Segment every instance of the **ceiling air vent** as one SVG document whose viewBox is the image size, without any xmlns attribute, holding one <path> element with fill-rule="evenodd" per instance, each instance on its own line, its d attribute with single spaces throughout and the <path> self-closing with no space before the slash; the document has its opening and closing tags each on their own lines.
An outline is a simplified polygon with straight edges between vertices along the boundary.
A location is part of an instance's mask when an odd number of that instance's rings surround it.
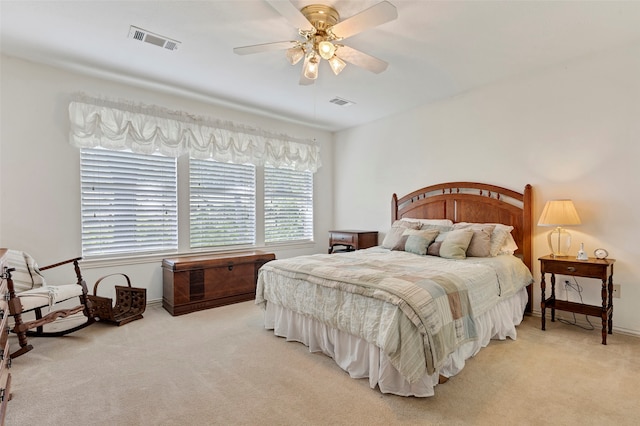
<svg viewBox="0 0 640 426">
<path fill-rule="evenodd" d="M 134 26 L 130 26 L 129 34 L 129 38 L 130 38 L 152 44 L 172 51 L 177 49 L 181 42 L 168 38 Z"/>
<path fill-rule="evenodd" d="M 339 106 L 345 107 L 350 106 L 355 104 L 355 102 L 354 102 L 337 97 L 335 97 L 328 102 L 335 104 Z"/>
</svg>

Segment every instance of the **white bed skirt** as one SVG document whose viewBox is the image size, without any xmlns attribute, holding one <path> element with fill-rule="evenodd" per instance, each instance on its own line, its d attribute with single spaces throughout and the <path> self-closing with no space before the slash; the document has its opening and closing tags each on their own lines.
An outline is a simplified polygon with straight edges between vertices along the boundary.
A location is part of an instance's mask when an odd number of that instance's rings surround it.
<svg viewBox="0 0 640 426">
<path fill-rule="evenodd" d="M 274 330 L 275 335 L 285 337 L 287 341 L 296 341 L 308 346 L 311 352 L 322 352 L 334 359 L 337 364 L 353 378 L 368 378 L 371 388 L 378 386 L 381 392 L 405 396 L 427 397 L 434 395 L 434 388 L 438 384 L 439 376 L 452 377 L 462 370 L 465 364 L 465 360 L 477 354 L 481 348 L 487 346 L 491 339 L 516 339 L 516 327 L 522 321 L 524 309 L 528 299 L 525 287 L 515 295 L 501 302 L 477 319 L 479 339 L 465 344 L 449 356 L 443 368 L 432 375 L 426 375 L 414 383 L 409 383 L 390 362 L 380 348 L 358 337 L 329 327 L 309 317 L 294 312 L 268 301 L 265 313 L 265 328 Z"/>
</svg>

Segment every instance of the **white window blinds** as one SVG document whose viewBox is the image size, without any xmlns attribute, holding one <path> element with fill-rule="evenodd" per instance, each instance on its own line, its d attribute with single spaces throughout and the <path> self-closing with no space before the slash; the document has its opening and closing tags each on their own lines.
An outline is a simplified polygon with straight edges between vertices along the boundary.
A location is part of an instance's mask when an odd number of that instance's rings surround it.
<svg viewBox="0 0 640 426">
<path fill-rule="evenodd" d="M 190 159 L 190 244 L 192 248 L 241 245 L 254 245 L 256 238 L 256 186 L 255 167 L 251 165 L 244 165 L 218 162 L 210 160 Z"/>
<path fill-rule="evenodd" d="M 129 253 L 140 253 L 173 250 L 177 249 L 177 179 L 175 158 L 98 149 L 81 149 L 81 205 L 82 227 L 82 252 L 84 256 Z"/>
<path fill-rule="evenodd" d="M 313 173 L 264 166 L 264 182 L 265 242 L 269 243 L 291 241 L 309 241 L 313 239 Z"/>
</svg>

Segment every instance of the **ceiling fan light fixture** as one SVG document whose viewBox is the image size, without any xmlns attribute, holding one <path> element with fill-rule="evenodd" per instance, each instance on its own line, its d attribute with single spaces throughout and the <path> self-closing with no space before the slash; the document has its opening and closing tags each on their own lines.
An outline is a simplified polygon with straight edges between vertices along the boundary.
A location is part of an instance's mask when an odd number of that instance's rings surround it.
<svg viewBox="0 0 640 426">
<path fill-rule="evenodd" d="M 275 50 L 285 50 L 285 56 L 293 66 L 304 59 L 299 85 L 311 85 L 318 76 L 318 68 L 323 59 L 327 61 L 335 75 L 339 75 L 346 66 L 346 62 L 377 74 L 386 70 L 388 63 L 348 46 L 344 46 L 340 41 L 398 18 L 397 9 L 388 0 L 381 0 L 376 4 L 342 21 L 336 9 L 330 6 L 318 4 L 311 4 L 298 9 L 296 3 L 308 3 L 289 0 L 265 0 L 281 15 L 297 28 L 301 39 L 237 47 L 233 48 L 234 54 L 243 55 Z"/>
<path fill-rule="evenodd" d="M 289 61 L 291 65 L 296 65 L 304 56 L 304 52 L 302 48 L 303 47 L 298 46 L 297 47 L 291 48 L 286 51 L 286 56 Z"/>
<path fill-rule="evenodd" d="M 332 58 L 328 60 L 329 64 L 335 75 L 337 75 L 346 67 L 346 63 L 336 56 L 333 56 Z"/>
<path fill-rule="evenodd" d="M 329 60 L 334 56 L 336 49 L 335 45 L 329 41 L 325 40 L 324 40 L 318 43 L 318 52 L 323 59 Z"/>
<path fill-rule="evenodd" d="M 304 76 L 308 79 L 313 80 L 317 79 L 318 75 L 318 71 L 319 63 L 317 56 L 313 56 L 306 61 L 305 60 L 304 71 Z"/>
</svg>

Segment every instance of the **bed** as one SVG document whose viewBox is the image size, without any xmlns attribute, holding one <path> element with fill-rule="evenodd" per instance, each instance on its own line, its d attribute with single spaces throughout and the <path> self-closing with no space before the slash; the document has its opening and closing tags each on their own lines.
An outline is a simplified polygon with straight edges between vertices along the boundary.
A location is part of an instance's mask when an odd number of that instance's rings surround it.
<svg viewBox="0 0 640 426">
<path fill-rule="evenodd" d="M 264 325 L 278 336 L 305 344 L 313 352 L 322 352 L 330 357 L 353 378 L 368 378 L 370 386 L 386 393 L 407 396 L 426 397 L 435 395 L 435 386 L 460 373 L 469 358 L 475 355 L 493 339 L 517 338 L 516 328 L 526 312 L 531 312 L 532 257 L 531 246 L 531 186 L 526 184 L 523 193 L 493 185 L 473 182 L 454 182 L 428 186 L 401 197 L 392 195 L 391 225 L 380 246 L 344 253 L 303 256 L 269 262 L 260 269 L 255 302 L 265 310 Z"/>
</svg>

